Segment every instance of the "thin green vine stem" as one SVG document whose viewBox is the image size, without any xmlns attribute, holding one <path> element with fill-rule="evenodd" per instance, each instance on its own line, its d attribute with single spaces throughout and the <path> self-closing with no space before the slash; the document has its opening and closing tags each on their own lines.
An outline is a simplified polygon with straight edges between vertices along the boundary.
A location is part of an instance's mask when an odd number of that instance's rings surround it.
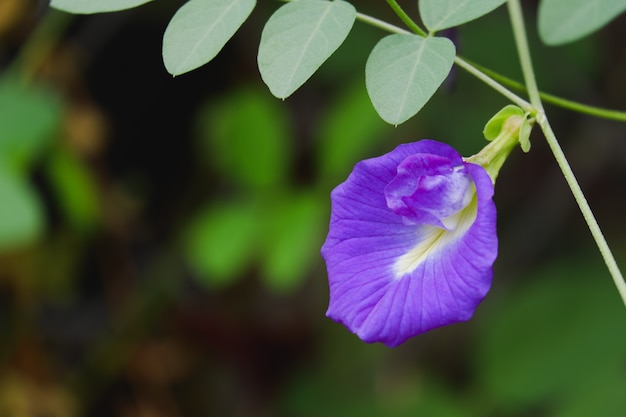
<svg viewBox="0 0 626 417">
<path fill-rule="evenodd" d="M 464 57 L 457 55 L 455 63 L 468 72 L 481 80 L 504 95 L 523 109 L 528 102 L 516 95 L 505 87 L 521 92 L 528 93 L 528 89 L 522 84 L 505 76 L 472 61 Z M 567 109 L 581 113 L 610 120 L 626 122 L 626 112 L 592 106 L 570 100 L 539 91 L 540 100 Z M 364 23 L 390 33 L 399 34 L 411 34 L 412 32 L 363 13 L 357 12 L 356 19 Z M 398 12 L 407 17 L 410 22 L 413 22 L 403 9 L 395 2 Z M 281 0 L 288 2 L 294 0 Z M 407 20 L 403 22 L 408 25 Z M 422 30 L 416 25 L 419 31 Z"/>
<path fill-rule="evenodd" d="M 399 34 L 412 34 L 411 32 L 399 27 L 376 18 L 363 13 L 357 12 L 356 19 L 371 26 L 378 28 L 390 33 Z"/>
<path fill-rule="evenodd" d="M 408 28 L 419 36 L 426 37 L 429 35 L 416 24 L 404 10 L 397 2 L 396 0 L 387 0 L 387 2 L 392 9 Z"/>
<path fill-rule="evenodd" d="M 454 62 L 459 66 L 501 94 L 520 107 L 526 112 L 532 112 L 533 106 L 527 101 L 518 96 L 491 77 L 472 65 L 462 58 L 456 55 Z"/>
<path fill-rule="evenodd" d="M 559 97 L 546 93 L 540 92 L 540 96 L 544 102 L 549 103 L 570 110 L 580 113 L 589 115 L 610 120 L 626 122 L 626 112 L 592 106 Z M 514 88 L 514 87 L 510 85 L 508 86 Z"/>
<path fill-rule="evenodd" d="M 528 90 L 524 85 L 502 75 L 494 71 L 473 62 L 457 54 L 454 63 L 487 84 L 516 104 L 527 111 L 534 109 L 529 102 L 523 99 L 506 87 L 513 89 L 520 92 L 528 92 Z M 602 118 L 619 121 L 626 121 L 626 112 L 624 112 L 591 106 L 569 100 L 539 91 L 539 95 L 544 101 L 564 108 Z M 411 34 L 412 32 L 369 15 L 357 12 L 356 19 L 364 23 L 390 33 L 399 34 Z M 413 22 L 399 5 L 394 2 L 397 8 L 397 12 L 407 17 L 410 22 Z M 403 22 L 408 25 L 407 21 Z"/>
<path fill-rule="evenodd" d="M 532 64 L 531 57 L 526 34 L 525 25 L 519 0 L 509 0 L 507 3 L 512 26 L 521 66 L 528 92 L 531 104 L 535 107 L 538 112 L 543 112 L 543 107 Z"/>
<path fill-rule="evenodd" d="M 619 121 L 626 121 L 626 112 L 619 111 L 591 106 L 538 91 L 541 100 L 535 99 L 537 103 L 544 101 L 577 112 L 607 119 Z M 455 63 L 484 81 L 490 78 L 507 87 L 513 88 L 519 91 L 528 93 L 528 89 L 523 85 L 500 74 L 457 55 L 457 59 Z M 388 3 L 401 20 L 414 32 L 421 36 L 426 36 L 426 32 L 418 26 L 395 0 L 387 0 Z M 494 89 L 501 92 L 519 106 L 523 108 L 525 107 L 511 96 L 509 91 L 500 90 L 501 85 Z M 525 26 L 521 26 L 521 30 L 525 37 Z M 490 82 L 486 83 L 494 87 Z M 484 79 L 484 75 L 489 76 Z"/>
<path fill-rule="evenodd" d="M 626 283 L 614 257 L 589 204 L 578 182 L 558 141 L 544 113 L 540 113 L 537 117 L 537 123 L 541 128 L 560 168 L 571 190 L 583 216 L 604 260 L 617 289 L 626 307 Z"/>
<path fill-rule="evenodd" d="M 539 91 L 539 95 L 544 103 L 548 103 L 570 110 L 585 114 L 610 120 L 626 122 L 626 112 L 609 109 L 588 105 L 553 95 L 545 92 Z M 525 85 L 472 61 L 465 59 L 469 64 L 500 83 L 519 92 L 529 92 Z"/>
<path fill-rule="evenodd" d="M 527 40 L 521 6 L 518 0 L 508 0 L 509 11 L 521 65 L 531 101 L 536 108 L 536 121 L 542 130 L 549 146 L 569 186 L 608 269 L 623 302 L 626 307 L 626 283 L 607 242 L 576 178 L 555 134 L 550 125 L 543 109 L 538 87 L 535 78 Z"/>
</svg>

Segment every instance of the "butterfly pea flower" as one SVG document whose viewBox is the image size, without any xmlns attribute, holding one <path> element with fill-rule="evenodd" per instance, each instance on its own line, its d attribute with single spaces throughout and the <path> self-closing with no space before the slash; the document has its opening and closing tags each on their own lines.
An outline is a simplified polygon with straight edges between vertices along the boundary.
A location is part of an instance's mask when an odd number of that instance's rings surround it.
<svg viewBox="0 0 626 417">
<path fill-rule="evenodd" d="M 327 266 L 330 289 L 330 301 L 326 316 L 344 325 L 367 343 L 381 342 L 393 348 L 409 338 L 438 327 L 469 320 L 489 290 L 493 274 L 492 266 L 497 256 L 496 209 L 493 201 L 494 185 L 500 169 L 515 146 L 519 144 L 525 153 L 530 149 L 529 137 L 535 120 L 529 111 L 510 105 L 500 110 L 486 125 L 483 134 L 490 143 L 475 155 L 464 159 L 452 146 L 433 140 L 425 140 L 401 145 L 385 155 L 359 162 L 345 182 L 336 187 L 331 194 L 332 209 L 328 236 L 321 250 Z"/>
<path fill-rule="evenodd" d="M 452 146 L 432 140 L 423 140 L 413 143 L 403 144 L 385 155 L 359 162 L 345 182 L 336 187 L 331 194 L 332 210 L 328 236 L 321 251 L 327 265 L 330 288 L 330 300 L 327 316 L 344 325 L 366 342 L 381 342 L 391 347 L 396 346 L 411 337 L 441 326 L 468 320 L 489 290 L 492 278 L 492 267 L 497 255 L 496 210 L 492 197 L 494 193 L 492 178 L 482 166 L 467 162 Z"/>
</svg>

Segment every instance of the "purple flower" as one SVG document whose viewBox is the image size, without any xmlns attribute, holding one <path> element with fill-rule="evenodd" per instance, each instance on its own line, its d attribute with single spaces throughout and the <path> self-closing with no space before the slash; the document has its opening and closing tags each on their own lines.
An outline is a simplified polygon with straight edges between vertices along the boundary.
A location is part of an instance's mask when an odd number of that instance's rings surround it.
<svg viewBox="0 0 626 417">
<path fill-rule="evenodd" d="M 432 140 L 424 140 L 402 145 L 385 155 L 359 162 L 346 180 L 331 192 L 332 210 L 328 236 L 321 251 L 327 265 L 330 288 L 330 300 L 327 316 L 344 325 L 366 342 L 381 342 L 389 346 L 397 346 L 409 338 L 437 327 L 468 320 L 489 289 L 492 277 L 492 266 L 497 255 L 496 210 L 492 198 L 494 192 L 492 179 L 481 166 L 466 162 L 451 146 Z"/>
</svg>

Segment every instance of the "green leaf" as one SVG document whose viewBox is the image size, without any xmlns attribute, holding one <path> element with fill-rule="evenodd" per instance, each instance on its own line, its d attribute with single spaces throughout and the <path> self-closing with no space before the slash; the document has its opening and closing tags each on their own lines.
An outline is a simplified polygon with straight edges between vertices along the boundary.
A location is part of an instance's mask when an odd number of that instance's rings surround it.
<svg viewBox="0 0 626 417">
<path fill-rule="evenodd" d="M 283 99 L 289 96 L 308 80 L 323 63 L 345 40 L 356 18 L 356 10 L 349 3 L 342 1 L 301 0 L 285 4 L 272 15 L 263 29 L 258 54 L 258 65 L 262 78 L 274 96 Z"/>
<path fill-rule="evenodd" d="M 264 275 L 265 280 L 269 287 L 278 291 L 285 291 L 295 288 L 306 276 L 314 260 L 319 259 L 319 249 L 323 242 L 325 226 L 325 202 L 313 195 L 306 194 L 299 196 L 291 195 L 278 205 L 273 207 L 272 220 L 265 226 L 269 226 L 265 234 L 268 238 L 264 243 L 265 255 L 263 259 Z"/>
<path fill-rule="evenodd" d="M 538 17 L 538 26 L 540 38 L 548 45 L 560 45 L 577 40 L 601 28 L 613 19 L 626 10 L 626 0 L 542 0 L 539 6 Z"/>
<path fill-rule="evenodd" d="M 5 168 L 20 171 L 25 171 L 33 161 L 46 146 L 50 144 L 54 132 L 60 122 L 60 106 L 57 98 L 45 90 L 25 86 L 10 78 L 5 78 L 0 81 L 0 124 L 1 128 L 0 141 L 0 162 L 4 163 Z"/>
<path fill-rule="evenodd" d="M 240 185 L 256 188 L 274 187 L 284 182 L 287 177 L 290 152 L 290 140 L 289 121 L 284 108 L 265 89 L 245 88 L 240 91 L 232 93 L 223 100 L 209 106 L 199 115 L 202 131 L 204 151 L 212 166 L 218 168 L 226 178 Z"/>
<path fill-rule="evenodd" d="M 183 238 L 183 243 L 186 256 L 201 282 L 210 287 L 223 287 L 234 282 L 249 264 L 258 243 L 258 234 L 261 218 L 257 205 L 247 202 L 238 202 L 209 207 L 191 221 Z"/>
<path fill-rule="evenodd" d="M 82 14 L 88 14 L 118 11 L 133 8 L 152 1 L 153 0 L 51 0 L 50 5 L 52 7 L 69 13 Z"/>
<path fill-rule="evenodd" d="M 30 244 L 40 237 L 44 228 L 44 218 L 40 201 L 34 189 L 20 176 L 9 172 L 0 163 L 0 250 L 4 250 Z"/>
<path fill-rule="evenodd" d="M 420 0 L 418 4 L 420 15 L 427 28 L 431 31 L 436 31 L 460 25 L 480 17 L 492 11 L 507 1 L 505 0 Z"/>
<path fill-rule="evenodd" d="M 177 11 L 169 23 L 164 33 L 162 53 L 165 66 L 168 72 L 174 76 L 182 74 L 202 66 L 212 60 L 220 51 L 246 20 L 256 5 L 256 0 L 190 0 Z"/>
<path fill-rule="evenodd" d="M 376 110 L 383 120 L 394 125 L 402 123 L 417 113 L 428 101 L 446 78 L 454 62 L 455 52 L 454 44 L 448 38 L 434 37 L 423 38 L 416 35 L 395 34 L 383 38 L 373 49 L 366 63 L 366 84 L 369 95 Z"/>
</svg>

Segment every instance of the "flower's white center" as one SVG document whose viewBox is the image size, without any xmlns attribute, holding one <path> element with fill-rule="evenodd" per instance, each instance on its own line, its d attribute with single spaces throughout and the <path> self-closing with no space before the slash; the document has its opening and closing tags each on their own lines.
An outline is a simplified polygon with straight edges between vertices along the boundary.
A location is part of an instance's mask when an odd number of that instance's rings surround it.
<svg viewBox="0 0 626 417">
<path fill-rule="evenodd" d="M 419 243 L 408 252 L 398 258 L 394 264 L 394 274 L 397 280 L 405 275 L 411 273 L 427 259 L 432 256 L 436 256 L 439 251 L 450 244 L 455 242 L 466 233 L 475 221 L 477 213 L 477 200 L 475 192 L 469 204 L 461 210 L 453 215 L 443 219 L 443 223 L 448 227 L 448 231 L 439 227 L 429 225 L 425 225 L 418 228 L 418 235 Z"/>
</svg>

